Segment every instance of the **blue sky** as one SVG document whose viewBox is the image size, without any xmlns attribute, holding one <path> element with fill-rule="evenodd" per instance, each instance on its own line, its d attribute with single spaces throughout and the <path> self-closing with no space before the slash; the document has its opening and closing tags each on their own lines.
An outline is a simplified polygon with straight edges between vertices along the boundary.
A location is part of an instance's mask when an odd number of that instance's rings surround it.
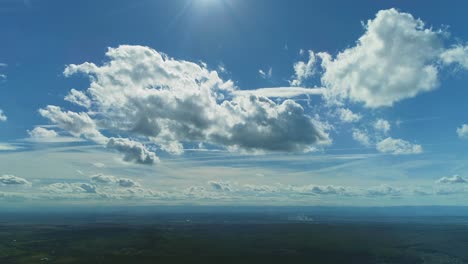
<svg viewBox="0 0 468 264">
<path fill-rule="evenodd" d="M 465 150 L 468 145 L 467 90 L 468 50 L 465 11 L 468 5 L 462 1 L 355 1 L 347 3 L 340 1 L 186 0 L 164 1 L 33 1 L 6 0 L 0 3 L 0 162 L 0 201 L 6 205 L 45 203 L 110 204 L 164 204 L 381 205 L 408 205 L 429 204 L 462 205 L 468 193 L 468 156 Z"/>
</svg>

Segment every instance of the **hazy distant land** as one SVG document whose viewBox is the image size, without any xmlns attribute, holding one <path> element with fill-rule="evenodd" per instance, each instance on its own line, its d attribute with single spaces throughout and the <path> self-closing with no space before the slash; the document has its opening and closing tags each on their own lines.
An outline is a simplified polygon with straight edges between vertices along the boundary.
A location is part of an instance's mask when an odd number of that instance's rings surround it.
<svg viewBox="0 0 468 264">
<path fill-rule="evenodd" d="M 81 209 L 75 212 L 71 210 L 38 212 L 14 211 L 0 215 L 0 263 L 154 263 L 158 261 L 182 263 L 195 257 L 212 256 L 225 256 L 234 264 L 238 256 L 249 257 L 241 263 L 258 263 L 265 262 L 284 263 L 287 258 L 295 257 L 296 262 L 321 263 L 468 263 L 468 218 L 464 207 L 451 208 L 439 207 L 367 208 L 239 208 L 235 207 L 165 208 L 151 208 L 141 207 L 108 209 L 100 212 Z M 205 262 L 219 263 L 219 259 L 207 258 Z M 274 259 L 260 258 L 274 255 Z"/>
</svg>

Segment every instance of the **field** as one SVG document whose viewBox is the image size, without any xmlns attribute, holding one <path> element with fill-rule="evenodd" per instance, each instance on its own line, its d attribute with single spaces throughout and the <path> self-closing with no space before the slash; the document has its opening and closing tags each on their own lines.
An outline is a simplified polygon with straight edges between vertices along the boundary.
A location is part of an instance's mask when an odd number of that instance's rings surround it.
<svg viewBox="0 0 468 264">
<path fill-rule="evenodd" d="M 158 262 L 171 263 L 182 263 L 202 257 L 204 262 L 219 263 L 219 258 L 208 258 L 216 256 L 224 257 L 223 263 L 283 263 L 292 258 L 298 263 L 468 263 L 468 226 L 463 218 L 454 218 L 450 221 L 431 218 L 430 222 L 421 218 L 407 218 L 366 221 L 346 218 L 340 221 L 336 218 L 318 217 L 317 221 L 310 216 L 284 214 L 222 213 L 201 213 L 188 216 L 177 213 L 134 215 L 119 216 L 115 214 L 102 214 L 97 217 L 88 215 L 74 218 L 71 213 L 66 216 L 52 215 L 37 217 L 24 215 L 18 216 L 12 215 L 0 224 L 0 263 L 28 263 L 154 263 Z M 11 221 L 13 217 L 19 221 Z"/>
</svg>

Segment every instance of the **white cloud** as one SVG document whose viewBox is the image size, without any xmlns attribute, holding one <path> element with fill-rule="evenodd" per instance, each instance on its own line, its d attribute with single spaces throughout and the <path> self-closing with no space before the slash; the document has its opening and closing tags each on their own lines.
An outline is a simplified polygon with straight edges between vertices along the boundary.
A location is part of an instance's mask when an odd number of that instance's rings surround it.
<svg viewBox="0 0 468 264">
<path fill-rule="evenodd" d="M 338 108 L 337 111 L 338 116 L 342 122 L 351 123 L 359 121 L 362 117 L 360 114 L 353 113 L 350 109 L 346 108 Z"/>
<path fill-rule="evenodd" d="M 73 89 L 71 89 L 68 95 L 64 98 L 65 100 L 77 105 L 87 108 L 89 108 L 91 105 L 91 101 L 83 92 Z"/>
<path fill-rule="evenodd" d="M 0 109 L 0 122 L 4 122 L 7 121 L 7 117 L 4 113 L 2 109 Z"/>
<path fill-rule="evenodd" d="M 7 75 L 5 74 L 0 73 L 0 82 L 2 82 L 6 81 L 7 77 Z M 0 63 L 0 69 L 8 66 L 8 65 L 4 63 Z"/>
<path fill-rule="evenodd" d="M 108 175 L 98 174 L 91 177 L 91 182 L 98 184 L 109 185 L 115 184 L 120 187 L 128 188 L 139 187 L 140 185 L 138 182 L 131 179 L 125 178 L 118 178 L 114 176 Z"/>
<path fill-rule="evenodd" d="M 45 108 L 39 110 L 40 114 L 50 120 L 58 126 L 76 137 L 83 137 L 99 144 L 105 144 L 109 149 L 114 149 L 124 154 L 124 161 L 134 161 L 143 164 L 152 164 L 158 161 L 157 156 L 152 152 L 146 149 L 144 145 L 139 142 L 134 141 L 124 138 L 108 138 L 100 133 L 94 120 L 85 112 L 78 113 L 70 111 L 65 112 L 60 109 L 60 107 L 50 105 Z"/>
<path fill-rule="evenodd" d="M 456 45 L 449 49 L 448 49 L 441 53 L 440 57 L 443 63 L 445 64 L 449 64 L 456 63 L 463 67 L 464 69 L 468 70 L 468 46 Z"/>
<path fill-rule="evenodd" d="M 466 183 L 467 181 L 467 180 L 458 175 L 455 175 L 451 177 L 443 177 L 438 180 L 437 179 L 437 183 L 446 184 L 455 184 Z"/>
<path fill-rule="evenodd" d="M 413 144 L 407 141 L 400 139 L 394 139 L 390 137 L 387 138 L 377 143 L 377 149 L 379 152 L 392 154 L 395 155 L 416 154 L 422 153 L 423 151 L 421 145 Z"/>
<path fill-rule="evenodd" d="M 67 76 L 80 72 L 89 75 L 91 83 L 89 89 L 72 98 L 81 97 L 83 93 L 90 100 L 89 109 L 85 112 L 62 111 L 58 106 L 49 106 L 40 110 L 40 114 L 70 133 L 119 150 L 125 153 L 125 159 L 145 163 L 156 158 L 153 154 L 142 149 L 143 145 L 136 142 L 142 141 L 157 145 L 160 149 L 176 154 L 182 153 L 184 143 L 197 143 L 202 142 L 236 151 L 307 151 L 315 147 L 331 143 L 325 127 L 317 117 L 312 117 L 304 113 L 304 109 L 292 100 L 286 100 L 278 104 L 265 97 L 252 95 L 238 95 L 232 81 L 224 81 L 219 77 L 217 72 L 208 70 L 206 66 L 167 57 L 148 47 L 136 46 L 120 46 L 116 48 L 110 48 L 106 54 L 110 61 L 101 66 L 87 62 L 80 65 L 69 65 L 63 73 Z M 134 139 L 110 139 L 100 134 L 102 130 L 122 136 L 130 136 Z M 83 106 L 82 100 L 69 99 Z"/>
<path fill-rule="evenodd" d="M 108 175 L 98 174 L 91 177 L 91 181 L 98 184 L 110 184 L 115 183 L 119 180 L 116 177 Z"/>
<path fill-rule="evenodd" d="M 354 129 L 352 133 L 352 135 L 353 139 L 365 146 L 369 146 L 372 145 L 371 139 L 370 139 L 368 134 L 367 131 L 362 130 L 358 129 Z"/>
<path fill-rule="evenodd" d="M 103 163 L 99 162 L 93 162 L 92 165 L 98 168 L 104 168 L 107 166 Z"/>
<path fill-rule="evenodd" d="M 133 161 L 137 163 L 144 164 L 153 164 L 159 161 L 159 159 L 154 152 L 149 151 L 142 143 L 124 138 L 110 138 L 106 146 L 110 149 L 114 149 L 124 154 L 124 160 L 129 162 Z"/>
<path fill-rule="evenodd" d="M 261 69 L 259 71 L 260 76 L 264 79 L 271 79 L 272 77 L 272 69 L 271 67 L 267 70 L 269 71 L 265 71 Z"/>
<path fill-rule="evenodd" d="M 461 138 L 468 138 L 468 124 L 463 124 L 461 127 L 457 128 L 456 133 L 457 131 L 457 135 Z"/>
<path fill-rule="evenodd" d="M 315 74 L 315 70 L 316 56 L 313 51 L 309 50 L 309 57 L 307 63 L 306 63 L 302 61 L 296 62 L 294 65 L 294 70 L 295 74 L 294 79 L 289 82 L 293 86 L 299 86 L 303 84 L 307 79 L 311 77 Z M 303 53 L 302 49 L 301 51 L 301 55 Z"/>
<path fill-rule="evenodd" d="M 34 129 L 30 131 L 28 129 L 29 138 L 25 140 L 28 141 L 40 143 L 52 143 L 71 142 L 75 142 L 80 141 L 82 140 L 78 138 L 70 137 L 60 136 L 56 131 L 42 127 L 39 126 L 34 128 Z"/>
<path fill-rule="evenodd" d="M 62 111 L 60 107 L 50 105 L 45 108 L 38 110 L 40 114 L 54 123 L 60 128 L 65 130 L 75 137 L 81 137 L 81 136 L 85 138 L 101 144 L 107 141 L 105 137 L 98 131 L 97 126 L 95 122 L 88 114 L 84 112 L 78 113 L 70 111 L 66 112 Z"/>
<path fill-rule="evenodd" d="M 96 186 L 86 183 L 82 183 L 81 185 L 80 183 L 80 188 L 81 188 L 87 193 L 96 193 Z"/>
<path fill-rule="evenodd" d="M 395 188 L 390 186 L 384 185 L 383 185 L 367 189 L 367 195 L 370 196 L 399 196 L 402 194 L 400 189 Z"/>
<path fill-rule="evenodd" d="M 273 98 L 292 98 L 297 97 L 303 95 L 321 95 L 325 92 L 325 88 L 314 88 L 292 87 L 273 87 L 271 88 L 261 88 L 253 90 L 238 90 L 232 93 L 236 95 L 246 95 L 244 96 L 253 95 Z"/>
<path fill-rule="evenodd" d="M 87 183 L 55 183 L 44 186 L 42 186 L 41 189 L 42 190 L 49 193 L 61 194 L 68 193 L 96 193 L 96 189 L 94 185 L 91 185 Z"/>
<path fill-rule="evenodd" d="M 0 185 L 30 185 L 31 183 L 25 179 L 23 178 L 12 175 L 4 175 L 0 176 Z"/>
<path fill-rule="evenodd" d="M 38 139 L 42 139 L 55 138 L 59 135 L 53 130 L 51 130 L 41 127 L 35 127 L 32 131 L 28 131 L 28 135 L 29 134 L 31 138 Z"/>
<path fill-rule="evenodd" d="M 137 187 L 140 186 L 139 183 L 133 180 L 125 178 L 121 178 L 119 179 L 118 180 L 118 185 L 121 187 L 129 188 L 133 187 Z"/>
<path fill-rule="evenodd" d="M 309 185 L 304 185 L 306 186 L 292 187 L 291 187 L 294 192 L 297 192 L 303 194 L 307 194 L 326 195 L 341 195 L 346 194 L 349 192 L 348 191 L 345 187 L 328 185 L 329 186 Z"/>
<path fill-rule="evenodd" d="M 326 98 L 331 102 L 340 102 L 347 100 L 354 102 L 362 102 L 367 107 L 376 108 L 374 107 L 390 106 L 403 99 L 413 97 L 420 93 L 435 89 L 438 84 L 438 71 L 435 64 L 442 49 L 441 34 L 425 27 L 424 23 L 410 14 L 400 12 L 394 9 L 379 11 L 374 19 L 367 22 L 364 35 L 359 38 L 356 46 L 346 49 L 333 58 L 329 54 L 319 53 L 324 71 L 322 78 L 323 85 L 329 88 Z"/>
<path fill-rule="evenodd" d="M 373 125 L 376 130 L 385 134 L 387 134 L 391 128 L 391 127 L 390 123 L 386 120 L 382 119 L 377 119 Z"/>
<path fill-rule="evenodd" d="M 217 181 L 209 181 L 208 183 L 212 188 L 213 190 L 218 191 L 224 191 L 229 192 L 233 190 L 231 184 L 227 182 Z"/>
<path fill-rule="evenodd" d="M 242 187 L 246 190 L 244 191 L 255 193 L 266 193 L 264 194 L 280 192 L 281 190 L 282 189 L 278 186 L 264 185 L 262 185 L 247 184 Z"/>
<path fill-rule="evenodd" d="M 6 143 L 0 143 L 0 151 L 10 151 L 17 150 L 21 147 L 18 147 L 18 146 Z"/>
</svg>

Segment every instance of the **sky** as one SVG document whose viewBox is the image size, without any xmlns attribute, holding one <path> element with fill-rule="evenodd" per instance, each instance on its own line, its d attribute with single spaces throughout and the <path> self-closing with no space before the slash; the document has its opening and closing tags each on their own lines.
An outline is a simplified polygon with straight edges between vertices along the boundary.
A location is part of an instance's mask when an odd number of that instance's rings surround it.
<svg viewBox="0 0 468 264">
<path fill-rule="evenodd" d="M 0 5 L 0 203 L 5 207 L 45 205 L 306 205 L 316 206 L 465 205 L 468 197 L 468 89 L 468 33 L 466 29 L 466 1 L 352 1 L 182 0 L 124 1 L 2 0 Z"/>
</svg>

